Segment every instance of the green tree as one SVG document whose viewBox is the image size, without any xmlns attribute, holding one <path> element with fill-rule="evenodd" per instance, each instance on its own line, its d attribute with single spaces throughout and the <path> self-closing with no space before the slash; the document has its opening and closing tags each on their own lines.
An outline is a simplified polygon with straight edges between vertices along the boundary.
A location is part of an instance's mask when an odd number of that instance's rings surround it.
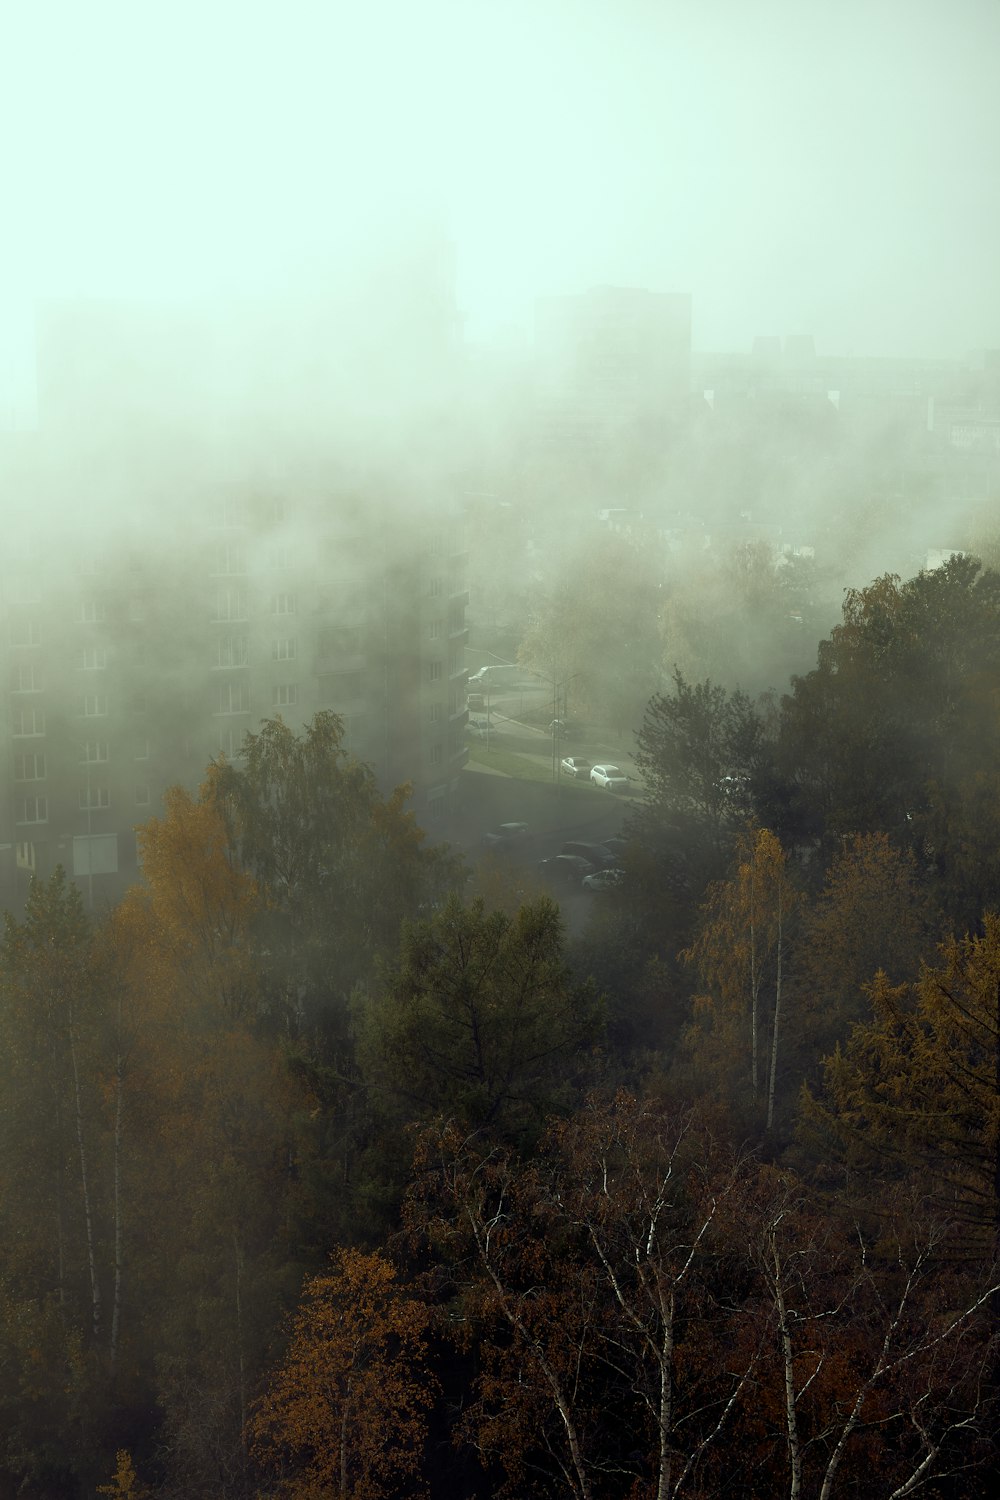
<svg viewBox="0 0 1000 1500">
<path fill-rule="evenodd" d="M 974 922 L 984 900 L 991 901 L 1000 870 L 994 857 L 979 867 L 977 909 L 967 909 L 977 881 L 967 869 L 957 878 L 956 863 L 976 805 L 980 825 L 990 829 L 981 845 L 993 850 L 1000 841 L 1000 819 L 990 795 L 971 801 L 984 776 L 994 772 L 989 750 L 1000 728 L 1000 575 L 983 571 L 974 559 L 955 556 L 942 567 L 904 582 L 888 574 L 865 589 L 847 592 L 842 621 L 820 646 L 816 670 L 796 680 L 782 705 L 778 758 L 791 809 L 790 829 L 829 841 L 861 833 L 886 832 L 901 847 L 910 846 L 936 867 L 941 900 L 957 922 Z"/>
<path fill-rule="evenodd" d="M 266 721 L 259 733 L 247 735 L 239 764 L 222 761 L 212 766 L 203 796 L 223 814 L 234 856 L 256 883 L 263 901 L 254 953 L 273 1007 L 296 1026 L 330 1017 L 331 1009 L 343 1009 L 354 986 L 371 975 L 375 958 L 395 951 L 401 923 L 456 880 L 455 862 L 444 851 L 425 848 L 425 836 L 405 807 L 409 789 L 402 786 L 383 799 L 370 768 L 345 752 L 343 722 L 333 713 L 321 712 L 297 735 L 279 719 Z"/>
<path fill-rule="evenodd" d="M 431 918 L 405 926 L 398 967 L 386 971 L 378 995 L 363 1007 L 360 1019 L 362 1071 L 386 1108 L 402 1120 L 454 1117 L 469 1126 L 516 1134 L 538 1124 L 547 1112 L 570 1099 L 588 1067 L 588 1053 L 601 1037 L 600 1008 L 590 987 L 574 983 L 564 958 L 562 925 L 558 908 L 546 897 L 521 907 L 513 918 L 502 911 L 487 912 L 481 900 L 465 906 L 454 896 Z"/>
<path fill-rule="evenodd" d="M 519 660 L 567 693 L 566 711 L 607 727 L 620 739 L 632 733 L 640 718 L 644 704 L 660 679 L 658 624 L 661 591 L 654 553 L 625 537 L 612 533 L 602 534 L 598 542 L 588 541 L 564 562 L 558 577 L 549 583 L 538 600 L 518 652 Z"/>
<path fill-rule="evenodd" d="M 675 670 L 673 694 L 654 694 L 637 738 L 636 762 L 646 787 L 646 803 L 636 827 L 650 840 L 654 828 L 664 829 L 668 838 L 675 827 L 691 824 L 717 856 L 725 847 L 728 835 L 751 810 L 754 781 L 765 759 L 764 725 L 748 697 L 740 691 L 731 692 L 708 681 L 691 685 L 680 670 Z"/>
</svg>

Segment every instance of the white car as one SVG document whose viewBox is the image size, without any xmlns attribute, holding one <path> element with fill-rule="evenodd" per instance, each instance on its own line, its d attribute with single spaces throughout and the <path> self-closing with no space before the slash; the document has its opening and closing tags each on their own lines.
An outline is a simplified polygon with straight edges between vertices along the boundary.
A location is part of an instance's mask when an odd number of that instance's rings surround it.
<svg viewBox="0 0 1000 1500">
<path fill-rule="evenodd" d="M 591 767 L 590 762 L 576 757 L 564 757 L 560 763 L 561 774 L 573 777 L 586 777 L 590 771 Z"/>
<path fill-rule="evenodd" d="M 590 779 L 597 785 L 612 791 L 622 791 L 628 788 L 628 777 L 615 764 L 593 765 L 590 774 Z"/>
<path fill-rule="evenodd" d="M 590 891 L 602 891 L 619 887 L 624 877 L 624 872 L 616 868 L 606 868 L 584 876 L 582 882 L 583 888 Z"/>
</svg>

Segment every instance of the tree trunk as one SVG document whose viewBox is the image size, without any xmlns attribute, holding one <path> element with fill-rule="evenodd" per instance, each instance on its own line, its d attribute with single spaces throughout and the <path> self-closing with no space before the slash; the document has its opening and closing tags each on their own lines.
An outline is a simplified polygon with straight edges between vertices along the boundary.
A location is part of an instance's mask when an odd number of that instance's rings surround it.
<svg viewBox="0 0 1000 1500">
<path fill-rule="evenodd" d="M 782 894 L 782 884 L 779 876 L 777 895 L 777 931 L 775 997 L 768 1093 L 767 1118 L 767 1130 L 771 1130 L 773 1126 L 774 1108 L 779 1040 L 779 1026 L 781 1015 L 782 989 L 782 925 L 783 917 Z"/>
<path fill-rule="evenodd" d="M 109 1357 L 111 1372 L 115 1371 L 119 1346 L 123 1265 L 123 1239 L 121 1193 L 121 1166 L 123 1131 L 124 1062 L 119 1046 L 116 1062 L 116 1098 L 113 1155 L 113 1237 L 114 1273 Z"/>
<path fill-rule="evenodd" d="M 778 1313 L 783 1365 L 787 1444 L 789 1453 L 790 1471 L 789 1500 L 798 1500 L 801 1494 L 802 1466 L 801 1450 L 798 1433 L 793 1351 L 784 1296 L 780 1259 L 777 1247 L 776 1231 L 772 1231 L 771 1251 L 774 1273 L 774 1294 Z"/>
<path fill-rule="evenodd" d="M 752 1099 L 755 1104 L 758 1096 L 759 1074 L 758 1047 L 758 988 L 756 952 L 755 874 L 756 870 L 756 850 L 751 854 L 750 877 L 750 967 L 751 1009 Z"/>
<path fill-rule="evenodd" d="M 89 1273 L 90 1277 L 92 1301 L 92 1324 L 95 1341 L 99 1338 L 101 1315 L 101 1297 L 97 1271 L 83 1125 L 83 1117 L 77 1052 L 74 1031 L 72 1008 L 69 1017 L 69 1043 L 74 1085 L 76 1127 Z"/>
</svg>

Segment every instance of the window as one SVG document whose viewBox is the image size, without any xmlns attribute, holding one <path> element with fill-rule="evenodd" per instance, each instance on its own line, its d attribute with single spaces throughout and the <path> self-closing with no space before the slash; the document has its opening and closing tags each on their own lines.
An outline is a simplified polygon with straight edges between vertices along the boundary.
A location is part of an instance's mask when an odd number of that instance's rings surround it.
<svg viewBox="0 0 1000 1500">
<path fill-rule="evenodd" d="M 433 682 L 441 680 L 442 674 L 442 665 L 441 661 L 434 661 L 429 664 L 429 680 Z"/>
<path fill-rule="evenodd" d="M 109 759 L 109 746 L 107 742 L 86 742 L 81 748 L 81 764 L 100 764 L 107 763 Z"/>
<path fill-rule="evenodd" d="M 361 652 L 361 627 L 338 626 L 324 628 L 319 633 L 317 641 L 317 653 L 323 657 L 333 657 L 355 655 Z"/>
<path fill-rule="evenodd" d="M 274 707 L 291 706 L 297 702 L 297 685 L 293 683 L 275 685 L 272 691 L 272 703 Z"/>
<path fill-rule="evenodd" d="M 108 699 L 106 694 L 89 694 L 84 696 L 83 703 L 83 715 L 90 718 L 107 716 L 108 710 Z"/>
<path fill-rule="evenodd" d="M 79 806 L 83 810 L 109 809 L 111 804 L 110 791 L 107 787 L 97 787 L 85 785 L 80 788 Z"/>
<path fill-rule="evenodd" d="M 38 646 L 41 642 L 41 634 L 39 625 L 33 620 L 11 621 L 9 631 L 10 646 L 21 647 Z"/>
<path fill-rule="evenodd" d="M 248 619 L 247 602 L 247 596 L 244 590 L 239 589 L 221 588 L 216 592 L 214 620 L 218 622 L 242 621 Z"/>
<path fill-rule="evenodd" d="M 231 760 L 238 758 L 241 754 L 244 735 L 244 730 L 220 729 L 217 738 L 217 751 Z"/>
<path fill-rule="evenodd" d="M 107 652 L 105 647 L 85 647 L 80 654 L 78 665 L 83 670 L 104 670 L 107 665 Z"/>
<path fill-rule="evenodd" d="M 146 602 L 144 598 L 134 596 L 129 599 L 128 608 L 128 617 L 131 623 L 140 623 L 146 620 L 147 613 Z"/>
<path fill-rule="evenodd" d="M 430 751 L 430 761 L 432 765 L 440 764 L 443 758 L 443 749 L 441 743 L 436 743 L 431 746 Z"/>
<path fill-rule="evenodd" d="M 138 807 L 148 807 L 150 804 L 150 790 L 148 784 L 143 784 L 135 786 L 135 805 Z"/>
<path fill-rule="evenodd" d="M 11 716 L 12 728 L 12 736 L 16 738 L 35 737 L 43 736 L 45 732 L 45 714 L 38 709 L 24 709 L 14 708 Z"/>
<path fill-rule="evenodd" d="M 438 639 L 442 631 L 442 621 L 438 619 L 430 621 L 429 630 L 430 639 Z"/>
<path fill-rule="evenodd" d="M 134 756 L 135 761 L 147 761 L 150 757 L 150 745 L 148 739 L 138 742 Z"/>
<path fill-rule="evenodd" d="M 93 834 L 73 837 L 73 873 L 75 877 L 116 873 L 118 869 L 118 846 L 116 834 Z"/>
<path fill-rule="evenodd" d="M 443 591 L 443 581 L 442 577 L 438 576 L 431 579 L 429 591 L 432 597 L 439 597 Z"/>
<path fill-rule="evenodd" d="M 243 545 L 237 542 L 226 542 L 220 544 L 215 548 L 212 561 L 212 575 L 222 576 L 241 575 L 246 573 L 245 551 Z"/>
<path fill-rule="evenodd" d="M 278 661 L 295 660 L 297 651 L 297 644 L 294 638 L 272 640 L 272 659 Z"/>
<path fill-rule="evenodd" d="M 218 704 L 216 712 L 223 715 L 231 714 L 246 713 L 250 711 L 250 697 L 249 684 L 245 681 L 219 683 Z"/>
<path fill-rule="evenodd" d="M 48 822 L 48 809 L 47 796 L 25 796 L 16 803 L 16 820 L 18 824 L 36 824 Z"/>
<path fill-rule="evenodd" d="M 46 759 L 44 753 L 35 752 L 26 754 L 18 754 L 14 756 L 14 780 L 19 781 L 36 781 L 46 779 Z"/>
<path fill-rule="evenodd" d="M 13 679 L 13 692 L 40 692 L 43 686 L 40 666 L 34 663 L 29 664 L 21 664 L 15 667 Z"/>
<path fill-rule="evenodd" d="M 357 699 L 361 694 L 361 673 L 328 673 L 319 675 L 318 686 L 321 699 L 327 705 L 337 707 L 345 702 Z"/>
<path fill-rule="evenodd" d="M 34 844 L 30 842 L 19 842 L 15 846 L 15 858 L 16 868 L 27 870 L 34 873 L 36 869 L 36 853 Z"/>
<path fill-rule="evenodd" d="M 430 711 L 429 715 L 431 723 L 436 723 L 440 721 L 442 714 L 442 704 L 438 702 L 430 704 Z"/>
<path fill-rule="evenodd" d="M 80 623 L 102 623 L 106 617 L 106 611 L 104 602 L 91 599 L 79 602 L 77 617 Z"/>
<path fill-rule="evenodd" d="M 8 578 L 7 583 L 7 594 L 9 603 L 18 605 L 41 604 L 42 596 L 41 585 L 39 580 L 28 575 L 16 575 Z"/>
<path fill-rule="evenodd" d="M 249 665 L 249 639 L 245 636 L 237 637 L 221 637 L 216 644 L 216 667 L 228 669 L 245 667 Z"/>
<path fill-rule="evenodd" d="M 277 616 L 293 615 L 297 613 L 297 597 L 294 593 L 283 592 L 273 595 L 271 603 L 271 612 Z"/>
</svg>

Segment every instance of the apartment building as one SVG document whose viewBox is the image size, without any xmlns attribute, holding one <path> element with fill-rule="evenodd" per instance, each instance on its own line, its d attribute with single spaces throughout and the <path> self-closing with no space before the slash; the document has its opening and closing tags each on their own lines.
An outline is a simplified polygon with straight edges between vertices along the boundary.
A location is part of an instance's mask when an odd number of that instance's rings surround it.
<svg viewBox="0 0 1000 1500">
<path fill-rule="evenodd" d="M 187 511 L 175 537 L 119 525 L 109 544 L 99 547 L 79 528 L 29 524 L 4 556 L 0 581 L 0 651 L 6 688 L 0 713 L 2 800 L 0 807 L 0 898 L 6 907 L 20 906 L 31 874 L 46 876 L 60 863 L 75 876 L 95 908 L 116 897 L 138 874 L 135 826 L 160 811 L 164 789 L 175 782 L 195 789 L 213 757 L 238 757 L 246 734 L 274 715 L 297 728 L 325 708 L 343 716 L 348 750 L 371 765 L 384 788 L 410 781 L 418 821 L 442 835 L 464 761 L 466 560 L 460 516 L 443 505 L 429 518 L 408 507 L 404 499 L 308 491 L 275 498 L 232 489 Z"/>
</svg>

